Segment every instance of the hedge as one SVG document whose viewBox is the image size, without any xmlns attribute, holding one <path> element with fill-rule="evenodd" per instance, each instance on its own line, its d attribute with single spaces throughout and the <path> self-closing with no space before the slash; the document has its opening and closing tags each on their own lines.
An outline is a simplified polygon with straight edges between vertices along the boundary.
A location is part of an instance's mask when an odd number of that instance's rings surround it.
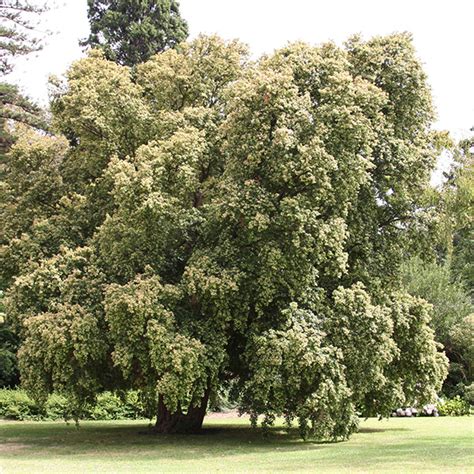
<svg viewBox="0 0 474 474">
<path fill-rule="evenodd" d="M 0 418 L 16 420 L 49 420 L 72 419 L 73 417 L 71 408 L 65 397 L 57 394 L 50 395 L 44 407 L 41 407 L 37 404 L 27 395 L 25 391 L 16 389 L 0 389 Z M 140 398 L 139 393 L 135 391 L 129 391 L 121 397 L 115 394 L 108 392 L 103 393 L 98 396 L 96 404 L 86 407 L 81 419 L 100 420 L 139 419 L 145 419 L 150 417 L 145 405 Z"/>
<path fill-rule="evenodd" d="M 65 397 L 57 394 L 50 395 L 44 407 L 38 406 L 23 390 L 15 389 L 0 389 L 0 418 L 16 420 L 48 420 L 73 419 L 71 408 Z M 99 395 L 95 404 L 86 408 L 80 418 L 94 420 L 151 419 L 153 415 L 141 399 L 139 393 L 135 391 L 128 391 L 120 397 L 110 392 L 106 392 Z M 440 416 L 455 416 L 468 415 L 470 411 L 470 405 L 459 397 L 453 399 L 444 401 L 437 404 L 437 408 Z"/>
</svg>

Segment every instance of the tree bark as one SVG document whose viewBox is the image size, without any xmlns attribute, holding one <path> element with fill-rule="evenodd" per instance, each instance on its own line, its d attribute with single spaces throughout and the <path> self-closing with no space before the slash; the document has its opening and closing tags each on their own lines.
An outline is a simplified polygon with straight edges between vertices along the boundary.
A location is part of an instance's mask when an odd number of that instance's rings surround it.
<svg viewBox="0 0 474 474">
<path fill-rule="evenodd" d="M 153 429 L 154 432 L 160 434 L 175 434 L 179 433 L 184 434 L 190 434 L 199 432 L 201 430 L 204 418 L 206 413 L 209 396 L 209 390 L 207 390 L 201 402 L 198 406 L 189 406 L 186 413 L 184 413 L 179 405 L 176 413 L 170 413 L 166 407 L 161 396 L 159 398 L 157 417 L 157 421 Z"/>
</svg>

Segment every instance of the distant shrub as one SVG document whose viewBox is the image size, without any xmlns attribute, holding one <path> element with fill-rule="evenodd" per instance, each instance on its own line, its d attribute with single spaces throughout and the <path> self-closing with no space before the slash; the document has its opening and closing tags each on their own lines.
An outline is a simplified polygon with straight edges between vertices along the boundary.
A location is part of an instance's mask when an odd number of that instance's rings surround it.
<svg viewBox="0 0 474 474">
<path fill-rule="evenodd" d="M 461 416 L 470 414 L 470 407 L 469 403 L 458 396 L 457 396 L 452 399 L 441 402 L 437 404 L 438 409 L 440 416 Z"/>
<path fill-rule="evenodd" d="M 68 420 L 73 418 L 72 411 L 65 397 L 57 394 L 53 394 L 48 397 L 45 407 L 43 415 L 43 419 L 53 420 L 64 419 Z"/>
<path fill-rule="evenodd" d="M 122 398 L 124 418 L 129 419 L 152 419 L 155 415 L 156 407 L 150 403 L 150 400 L 146 399 L 142 396 L 140 392 L 136 391 L 127 391 Z"/>
<path fill-rule="evenodd" d="M 130 419 L 150 418 L 149 413 L 144 402 L 142 400 L 139 393 L 135 391 L 130 391 L 121 396 L 108 392 L 100 394 L 97 398 L 97 402 L 86 415 L 86 417 L 95 420 L 107 420 Z"/>
<path fill-rule="evenodd" d="M 50 395 L 44 407 L 40 407 L 22 390 L 4 389 L 0 389 L 0 418 L 19 420 L 49 420 L 72 419 L 72 408 L 65 397 L 57 394 Z M 142 400 L 139 393 L 134 391 L 126 392 L 121 398 L 115 394 L 108 392 L 103 393 L 98 396 L 95 404 L 85 408 L 83 419 L 100 420 L 137 419 L 150 418 L 152 414 L 145 404 Z"/>
<path fill-rule="evenodd" d="M 8 419 L 22 420 L 31 419 L 37 419 L 39 416 L 39 407 L 28 397 L 24 391 L 18 390 L 2 389 L 0 392 L 0 417 Z"/>
<path fill-rule="evenodd" d="M 474 405 L 474 382 L 469 385 L 465 387 L 464 392 L 465 399 L 470 405 Z"/>
<path fill-rule="evenodd" d="M 94 420 L 109 420 L 120 419 L 125 418 L 123 407 L 123 403 L 120 398 L 115 395 L 111 393 L 102 393 L 97 399 L 96 405 L 91 408 L 89 413 L 87 417 Z"/>
</svg>

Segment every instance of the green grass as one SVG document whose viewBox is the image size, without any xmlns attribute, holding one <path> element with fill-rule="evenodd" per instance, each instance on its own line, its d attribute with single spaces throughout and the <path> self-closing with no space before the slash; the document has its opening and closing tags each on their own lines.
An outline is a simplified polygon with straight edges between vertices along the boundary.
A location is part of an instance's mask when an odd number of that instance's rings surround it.
<svg viewBox="0 0 474 474">
<path fill-rule="evenodd" d="M 83 422 L 79 429 L 61 422 L 0 422 L 0 473 L 80 473 L 197 472 L 378 472 L 474 473 L 473 444 L 473 417 L 397 419 L 379 421 L 372 419 L 362 422 L 360 431 L 347 442 L 337 443 L 302 442 L 295 431 L 288 436 L 279 425 L 264 439 L 260 431 L 251 429 L 247 420 L 234 417 L 209 419 L 206 424 L 204 433 L 199 435 L 151 436 L 138 433 L 147 426 L 142 422 Z"/>
</svg>

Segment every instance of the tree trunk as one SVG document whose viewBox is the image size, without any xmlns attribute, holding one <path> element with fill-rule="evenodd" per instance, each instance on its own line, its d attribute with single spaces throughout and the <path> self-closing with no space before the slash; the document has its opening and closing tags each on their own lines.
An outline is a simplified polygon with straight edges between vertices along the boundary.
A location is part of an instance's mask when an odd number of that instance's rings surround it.
<svg viewBox="0 0 474 474">
<path fill-rule="evenodd" d="M 196 433 L 201 430 L 207 407 L 209 396 L 209 390 L 207 390 L 200 404 L 196 407 L 192 406 L 189 407 L 186 413 L 183 413 L 180 406 L 178 406 L 178 410 L 174 413 L 170 413 L 166 407 L 161 396 L 159 398 L 157 417 L 157 421 L 153 429 L 154 433 L 167 434 L 181 433 L 185 434 Z"/>
</svg>

